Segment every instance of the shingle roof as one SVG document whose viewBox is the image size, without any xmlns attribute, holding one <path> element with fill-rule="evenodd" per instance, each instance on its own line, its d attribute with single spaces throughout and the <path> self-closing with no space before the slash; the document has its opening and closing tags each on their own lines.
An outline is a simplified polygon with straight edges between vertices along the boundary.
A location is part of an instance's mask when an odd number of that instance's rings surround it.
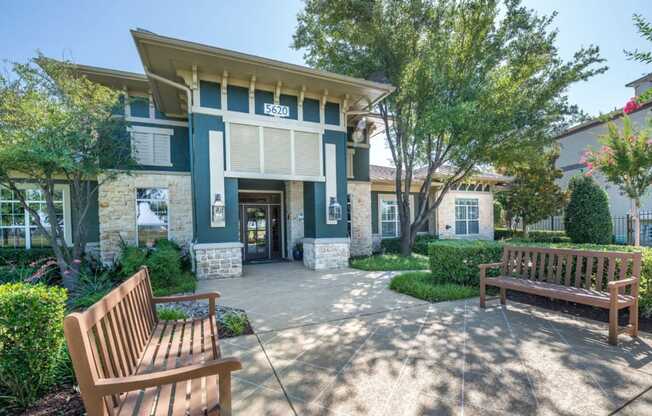
<svg viewBox="0 0 652 416">
<path fill-rule="evenodd" d="M 376 165 L 370 165 L 370 178 L 372 182 L 375 181 L 381 182 L 394 181 L 395 177 L 395 169 L 396 168 Z M 481 171 L 471 176 L 475 180 L 486 180 L 496 182 L 511 182 L 512 178 L 508 176 L 486 171 Z M 440 177 L 452 174 L 451 168 L 443 167 L 438 170 L 434 175 Z M 425 177 L 425 168 L 421 168 L 416 170 L 414 177 L 418 182 Z"/>
</svg>

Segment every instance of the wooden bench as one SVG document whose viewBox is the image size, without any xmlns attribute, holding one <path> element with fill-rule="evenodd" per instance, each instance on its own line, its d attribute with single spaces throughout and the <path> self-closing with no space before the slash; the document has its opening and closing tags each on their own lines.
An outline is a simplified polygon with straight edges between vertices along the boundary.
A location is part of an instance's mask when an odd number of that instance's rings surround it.
<svg viewBox="0 0 652 416">
<path fill-rule="evenodd" d="M 182 296 L 157 298 L 153 296 L 148 271 L 143 268 L 83 313 L 70 313 L 64 320 L 64 331 L 85 408 L 89 416 L 106 415 L 185 415 L 231 415 L 231 372 L 242 368 L 239 359 L 221 357 L 215 319 L 215 303 L 220 293 L 214 292 Z M 158 320 L 155 303 L 208 299 L 208 316 L 204 318 L 173 321 Z"/>
<path fill-rule="evenodd" d="M 507 289 L 603 308 L 609 310 L 609 342 L 616 346 L 618 333 L 628 332 L 634 337 L 638 335 L 638 302 L 639 280 L 641 268 L 641 253 L 632 253 L 505 246 L 503 252 L 502 261 L 498 263 L 480 265 L 480 307 L 485 307 L 486 286 L 499 287 L 501 304 L 505 305 Z M 629 307 L 629 325 L 619 331 L 618 324 L 618 310 Z M 500 268 L 500 275 L 496 277 L 487 277 L 486 270 Z"/>
</svg>

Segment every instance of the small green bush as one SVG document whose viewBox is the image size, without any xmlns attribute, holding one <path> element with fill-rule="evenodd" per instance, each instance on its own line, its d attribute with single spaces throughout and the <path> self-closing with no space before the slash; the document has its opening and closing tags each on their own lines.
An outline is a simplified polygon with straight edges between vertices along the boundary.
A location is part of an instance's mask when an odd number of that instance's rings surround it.
<svg viewBox="0 0 652 416">
<path fill-rule="evenodd" d="M 146 250 L 134 246 L 124 245 L 121 250 L 118 262 L 120 266 L 120 274 L 122 278 L 129 278 L 134 274 L 144 265 L 147 254 Z"/>
<path fill-rule="evenodd" d="M 498 241 L 516 239 L 524 241 L 555 243 L 560 243 L 571 242 L 570 238 L 566 236 L 565 231 L 529 231 L 527 240 L 524 237 L 524 233 L 520 230 L 514 230 L 506 228 L 496 228 L 494 231 L 494 240 Z"/>
<path fill-rule="evenodd" d="M 456 283 L 444 282 L 438 283 L 429 272 L 410 272 L 398 275 L 393 278 L 390 283 L 390 289 L 400 293 L 406 294 L 426 301 L 433 302 L 449 301 L 462 299 L 479 296 L 479 287 L 465 286 Z"/>
<path fill-rule="evenodd" d="M 479 240 L 440 240 L 429 245 L 429 251 L 430 269 L 434 278 L 440 282 L 444 282 L 455 283 L 463 285 L 479 285 L 479 265 L 485 263 L 491 263 L 501 261 L 503 245 L 499 242 Z"/>
<path fill-rule="evenodd" d="M 181 254 L 178 250 L 169 246 L 162 246 L 154 249 L 146 259 L 145 263 L 149 269 L 151 281 L 153 287 L 170 287 L 182 273 L 181 264 Z"/>
<path fill-rule="evenodd" d="M 113 288 L 114 283 L 110 278 L 108 272 L 98 273 L 81 273 L 79 280 L 71 297 L 72 308 L 76 310 L 79 309 L 85 309 L 91 306 L 107 294 Z"/>
<path fill-rule="evenodd" d="M 494 231 L 494 240 L 498 241 L 503 240 L 510 239 L 516 237 L 522 237 L 523 235 L 522 231 L 515 230 L 508 228 L 495 228 Z"/>
<path fill-rule="evenodd" d="M 418 235 L 415 240 L 415 243 L 413 247 L 413 253 L 425 255 L 428 255 L 428 245 L 430 242 L 437 241 L 439 237 L 432 235 L 427 235 Z M 396 254 L 400 253 L 400 238 L 389 238 L 385 239 L 382 239 L 380 244 L 382 253 L 389 253 Z"/>
<path fill-rule="evenodd" d="M 0 286 L 0 385 L 11 394 L 13 400 L 18 406 L 25 407 L 34 402 L 53 383 L 64 342 L 63 325 L 66 297 L 66 291 L 60 287 L 14 283 Z"/>
<path fill-rule="evenodd" d="M 160 320 L 180 320 L 187 319 L 188 317 L 187 313 L 183 310 L 179 308 L 171 307 L 161 308 L 156 311 Z"/>
<path fill-rule="evenodd" d="M 236 336 L 243 334 L 247 327 L 248 323 L 248 319 L 246 315 L 242 313 L 232 312 L 226 312 L 222 318 L 223 325 L 224 325 L 227 331 Z"/>
<path fill-rule="evenodd" d="M 8 264 L 18 266 L 30 266 L 30 264 L 46 258 L 53 257 L 53 251 L 49 248 L 34 248 L 27 250 L 28 249 L 10 248 L 0 248 L 0 266 Z"/>
<path fill-rule="evenodd" d="M 591 177 L 581 176 L 574 176 L 568 185 L 571 192 L 570 200 L 565 210 L 564 227 L 572 242 L 577 243 L 608 244 L 612 242 L 613 226 L 606 192 Z"/>
<path fill-rule="evenodd" d="M 428 263 L 428 257 L 417 254 L 408 257 L 404 257 L 397 254 L 379 254 L 370 256 L 353 258 L 350 261 L 351 267 L 362 270 L 373 271 L 385 271 L 408 270 L 427 270 L 429 266 Z"/>
</svg>

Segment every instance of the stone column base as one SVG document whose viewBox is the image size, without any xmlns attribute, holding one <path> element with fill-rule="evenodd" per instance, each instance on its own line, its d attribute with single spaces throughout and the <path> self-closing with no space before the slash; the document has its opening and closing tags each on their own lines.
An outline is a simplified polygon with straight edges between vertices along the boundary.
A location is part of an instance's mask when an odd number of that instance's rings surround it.
<svg viewBox="0 0 652 416">
<path fill-rule="evenodd" d="M 222 278 L 238 277 L 242 276 L 242 243 L 238 242 L 232 243 L 206 243 L 194 244 L 192 248 L 194 254 L 196 275 L 199 280 L 217 279 Z"/>
<path fill-rule="evenodd" d="M 317 270 L 323 270 L 344 268 L 348 267 L 348 262 L 350 255 L 350 243 L 348 238 L 303 238 L 303 249 L 304 253 L 303 260 L 305 266 L 310 269 Z"/>
</svg>

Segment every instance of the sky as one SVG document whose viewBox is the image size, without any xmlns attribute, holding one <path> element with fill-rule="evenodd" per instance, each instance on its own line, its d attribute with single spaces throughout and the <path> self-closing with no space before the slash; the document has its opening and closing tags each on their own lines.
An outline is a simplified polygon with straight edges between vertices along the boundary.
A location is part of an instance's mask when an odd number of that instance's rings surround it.
<svg viewBox="0 0 652 416">
<path fill-rule="evenodd" d="M 304 64 L 303 53 L 290 47 L 296 23 L 296 15 L 303 5 L 299 0 L 188 0 L 184 2 L 164 0 L 119 0 L 71 1 L 3 0 L 0 20 L 0 60 L 25 62 L 39 50 L 49 57 L 69 59 L 77 63 L 138 72 L 144 72 L 128 29 L 142 28 L 164 35 L 207 44 L 298 64 Z M 622 106 L 634 94 L 625 84 L 651 71 L 652 67 L 626 60 L 623 49 L 652 49 L 652 44 L 645 42 L 635 30 L 631 18 L 633 13 L 640 13 L 652 22 L 652 7 L 649 0 L 524 0 L 525 4 L 541 14 L 559 13 L 551 26 L 559 30 L 557 42 L 561 57 L 569 60 L 577 49 L 591 44 L 598 45 L 609 69 L 606 73 L 572 86 L 568 92 L 569 100 L 591 115 L 598 115 Z M 382 136 L 372 140 L 371 163 L 389 165 L 389 157 Z"/>
</svg>

